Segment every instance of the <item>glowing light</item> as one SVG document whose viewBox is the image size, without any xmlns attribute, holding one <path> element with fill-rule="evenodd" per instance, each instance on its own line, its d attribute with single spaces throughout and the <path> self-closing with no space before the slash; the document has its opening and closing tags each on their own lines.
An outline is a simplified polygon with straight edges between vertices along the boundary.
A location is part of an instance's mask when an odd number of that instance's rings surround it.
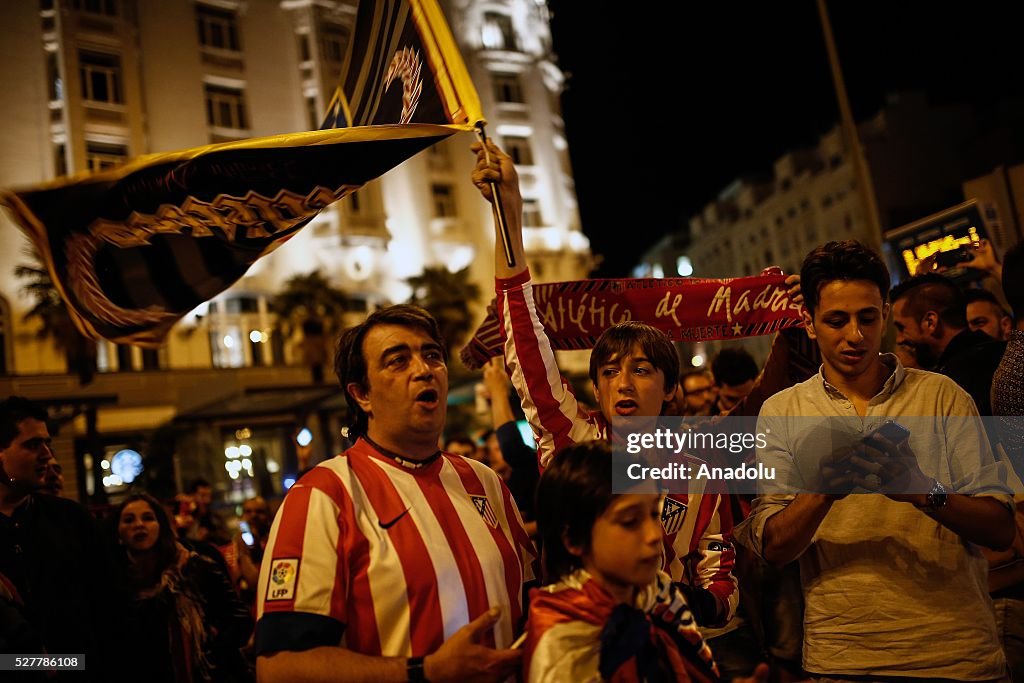
<svg viewBox="0 0 1024 683">
<path fill-rule="evenodd" d="M 225 463 L 225 468 L 229 473 L 233 470 L 232 465 L 232 461 L 229 461 Z"/>
<path fill-rule="evenodd" d="M 290 477 L 285 479 L 284 478 L 283 485 L 285 489 L 289 489 L 294 485 L 296 480 Z"/>
<path fill-rule="evenodd" d="M 223 339 L 223 343 L 225 347 L 230 348 L 234 347 L 234 338 L 230 335 L 225 335 Z"/>
<path fill-rule="evenodd" d="M 688 256 L 680 256 L 677 260 L 677 272 L 680 277 L 688 277 L 692 275 L 694 271 L 692 263 Z"/>
<path fill-rule="evenodd" d="M 253 469 L 252 468 L 252 462 L 248 458 L 241 460 L 241 465 L 244 469 L 249 470 Z"/>
<path fill-rule="evenodd" d="M 296 437 L 296 441 L 299 445 L 304 447 L 309 445 L 313 441 L 313 436 L 308 428 L 303 428 Z"/>
<path fill-rule="evenodd" d="M 230 478 L 233 480 L 237 479 L 239 475 L 237 470 L 232 470 L 229 474 Z"/>
<path fill-rule="evenodd" d="M 663 267 L 659 264 L 654 264 L 651 270 L 653 278 L 664 278 L 665 276 Z"/>
<path fill-rule="evenodd" d="M 129 449 L 123 449 L 114 454 L 110 463 L 110 469 L 112 473 L 112 477 L 117 479 L 116 485 L 133 482 L 143 471 L 143 465 L 142 456 L 136 451 Z"/>
<path fill-rule="evenodd" d="M 252 455 L 252 448 L 247 444 L 243 444 L 238 449 L 241 456 L 246 458 Z"/>
<path fill-rule="evenodd" d="M 279 472 L 280 468 L 279 464 L 273 460 L 267 460 L 267 468 L 268 472 L 274 474 Z"/>
<path fill-rule="evenodd" d="M 244 440 L 250 438 L 252 435 L 251 431 L 247 428 L 242 428 L 238 430 L 237 429 L 235 435 L 237 440 Z"/>
<path fill-rule="evenodd" d="M 236 446 L 230 446 L 225 449 L 225 454 L 227 458 L 232 459 L 238 458 L 240 454 L 240 449 Z"/>
<path fill-rule="evenodd" d="M 249 334 L 249 338 L 251 342 L 256 343 L 263 341 L 262 337 L 262 333 L 258 330 L 252 330 Z"/>
<path fill-rule="evenodd" d="M 105 459 L 101 461 L 101 468 L 105 470 L 109 470 L 110 469 L 110 465 L 109 461 Z"/>
<path fill-rule="evenodd" d="M 109 487 L 111 485 L 110 482 L 110 476 L 105 476 L 102 478 L 102 482 L 105 487 Z"/>
<path fill-rule="evenodd" d="M 691 365 L 695 367 L 699 367 L 704 366 L 705 360 L 704 356 L 700 355 L 694 355 L 691 359 Z"/>
</svg>

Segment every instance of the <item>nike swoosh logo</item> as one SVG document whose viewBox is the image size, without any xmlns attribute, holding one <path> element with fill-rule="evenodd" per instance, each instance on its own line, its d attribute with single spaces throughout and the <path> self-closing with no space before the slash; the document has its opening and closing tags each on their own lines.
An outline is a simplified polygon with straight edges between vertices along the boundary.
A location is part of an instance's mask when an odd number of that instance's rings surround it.
<svg viewBox="0 0 1024 683">
<path fill-rule="evenodd" d="M 407 508 L 395 518 L 389 522 L 385 522 L 381 520 L 378 521 L 380 527 L 385 530 L 389 529 L 400 520 L 409 512 L 409 508 Z"/>
</svg>

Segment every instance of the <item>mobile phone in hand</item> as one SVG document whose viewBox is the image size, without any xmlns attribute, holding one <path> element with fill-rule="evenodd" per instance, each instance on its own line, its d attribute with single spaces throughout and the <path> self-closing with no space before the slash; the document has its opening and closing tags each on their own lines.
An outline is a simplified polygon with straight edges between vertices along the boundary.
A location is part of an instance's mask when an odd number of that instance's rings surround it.
<svg viewBox="0 0 1024 683">
<path fill-rule="evenodd" d="M 865 437 L 865 441 L 870 440 L 876 435 L 880 435 L 894 444 L 898 444 L 908 439 L 911 434 L 910 430 L 894 421 L 890 420 L 884 423 Z"/>
<path fill-rule="evenodd" d="M 242 539 L 246 546 L 251 547 L 255 546 L 255 540 L 248 523 L 244 521 L 240 521 L 239 526 Z"/>
</svg>

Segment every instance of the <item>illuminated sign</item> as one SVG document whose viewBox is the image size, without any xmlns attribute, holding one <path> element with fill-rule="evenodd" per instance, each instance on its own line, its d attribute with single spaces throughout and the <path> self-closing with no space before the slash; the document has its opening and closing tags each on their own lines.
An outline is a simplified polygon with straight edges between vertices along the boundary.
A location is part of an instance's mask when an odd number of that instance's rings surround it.
<svg viewBox="0 0 1024 683">
<path fill-rule="evenodd" d="M 921 261 L 934 254 L 953 251 L 965 246 L 975 245 L 982 239 L 988 239 L 987 225 L 995 217 L 993 208 L 979 204 L 977 200 L 972 200 L 885 233 L 884 245 L 897 281 L 901 281 L 915 274 Z"/>
</svg>

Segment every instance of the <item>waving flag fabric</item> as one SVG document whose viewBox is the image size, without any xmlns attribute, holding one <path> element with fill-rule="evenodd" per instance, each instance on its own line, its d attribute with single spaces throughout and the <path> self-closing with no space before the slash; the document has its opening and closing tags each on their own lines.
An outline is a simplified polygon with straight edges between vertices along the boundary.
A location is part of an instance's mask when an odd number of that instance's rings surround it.
<svg viewBox="0 0 1024 683">
<path fill-rule="evenodd" d="M 42 255 L 77 327 L 89 337 L 150 346 L 159 344 L 176 321 L 238 280 L 257 259 L 271 252 L 309 222 L 319 211 L 433 144 L 482 120 L 478 98 L 435 0 L 362 1 L 340 80 L 321 130 L 211 145 L 179 152 L 148 155 L 108 171 L 59 179 L 46 185 L 7 192 L 1 198 Z"/>
</svg>

